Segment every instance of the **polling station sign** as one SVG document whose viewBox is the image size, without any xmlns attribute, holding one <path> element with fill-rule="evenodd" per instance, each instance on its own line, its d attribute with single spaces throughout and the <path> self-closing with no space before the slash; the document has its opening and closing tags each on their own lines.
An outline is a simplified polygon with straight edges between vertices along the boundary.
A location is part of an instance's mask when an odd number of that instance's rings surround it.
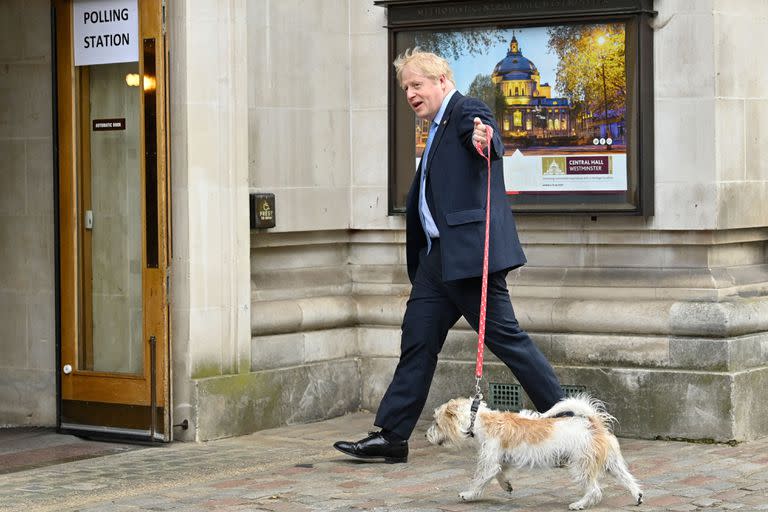
<svg viewBox="0 0 768 512">
<path fill-rule="evenodd" d="M 138 61 L 138 17 L 137 0 L 76 0 L 73 7 L 73 24 L 75 65 L 79 66 Z"/>
</svg>

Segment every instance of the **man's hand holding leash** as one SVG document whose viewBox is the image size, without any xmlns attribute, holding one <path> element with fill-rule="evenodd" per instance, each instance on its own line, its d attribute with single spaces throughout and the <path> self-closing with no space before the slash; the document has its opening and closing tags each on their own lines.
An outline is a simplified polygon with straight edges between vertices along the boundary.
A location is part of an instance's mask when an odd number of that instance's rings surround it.
<svg viewBox="0 0 768 512">
<path fill-rule="evenodd" d="M 474 128 L 472 138 L 473 145 L 481 150 L 482 153 L 485 153 L 486 149 L 490 142 L 489 137 L 492 139 L 493 135 L 493 128 L 487 125 L 484 125 L 479 117 L 474 117 Z M 488 129 L 488 135 L 486 134 Z"/>
</svg>

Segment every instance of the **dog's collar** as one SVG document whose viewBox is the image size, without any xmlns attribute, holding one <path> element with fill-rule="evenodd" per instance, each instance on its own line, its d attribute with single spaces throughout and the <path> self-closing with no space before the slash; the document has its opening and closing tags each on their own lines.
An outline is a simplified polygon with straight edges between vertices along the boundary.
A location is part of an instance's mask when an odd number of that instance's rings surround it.
<svg viewBox="0 0 768 512">
<path fill-rule="evenodd" d="M 482 399 L 482 395 L 479 395 L 474 398 L 471 406 L 470 415 L 470 424 L 467 433 L 466 432 L 467 437 L 474 437 L 474 433 L 473 430 L 477 412 L 479 408 Z"/>
</svg>

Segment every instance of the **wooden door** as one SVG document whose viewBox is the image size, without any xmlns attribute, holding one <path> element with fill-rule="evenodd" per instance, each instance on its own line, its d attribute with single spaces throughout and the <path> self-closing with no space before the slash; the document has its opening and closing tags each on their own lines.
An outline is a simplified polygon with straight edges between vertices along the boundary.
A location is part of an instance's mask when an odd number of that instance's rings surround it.
<svg viewBox="0 0 768 512">
<path fill-rule="evenodd" d="M 112 1 L 76 3 L 80 0 L 55 0 L 56 48 L 59 231 L 60 393 L 59 424 L 63 431 L 156 440 L 170 440 L 170 420 L 168 276 L 169 255 L 167 155 L 166 55 L 163 2 L 138 0 L 131 11 L 138 24 L 137 32 L 121 38 L 91 39 L 88 44 L 114 45 L 136 37 L 136 61 L 76 65 L 74 33 L 73 23 L 77 16 L 99 21 L 129 15 L 121 9 L 110 9 Z"/>
</svg>

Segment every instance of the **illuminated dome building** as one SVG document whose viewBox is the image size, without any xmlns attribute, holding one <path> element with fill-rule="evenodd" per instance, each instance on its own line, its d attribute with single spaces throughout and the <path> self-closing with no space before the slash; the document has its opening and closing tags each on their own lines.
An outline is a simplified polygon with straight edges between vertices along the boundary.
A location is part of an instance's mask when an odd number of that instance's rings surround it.
<svg viewBox="0 0 768 512">
<path fill-rule="evenodd" d="M 571 129 L 569 101 L 565 98 L 551 98 L 551 86 L 547 83 L 542 84 L 540 75 L 534 63 L 521 54 L 517 38 L 513 36 L 506 57 L 496 65 L 492 74 L 492 81 L 497 87 L 500 101 L 496 113 L 505 141 L 519 142 L 527 145 L 533 143 L 546 144 L 569 142 L 574 135 Z"/>
</svg>

